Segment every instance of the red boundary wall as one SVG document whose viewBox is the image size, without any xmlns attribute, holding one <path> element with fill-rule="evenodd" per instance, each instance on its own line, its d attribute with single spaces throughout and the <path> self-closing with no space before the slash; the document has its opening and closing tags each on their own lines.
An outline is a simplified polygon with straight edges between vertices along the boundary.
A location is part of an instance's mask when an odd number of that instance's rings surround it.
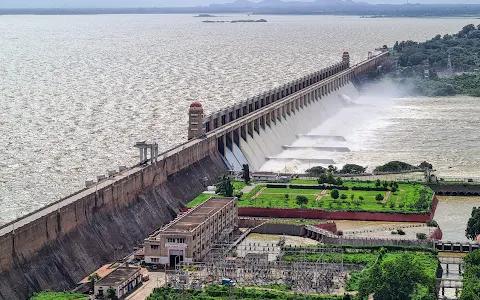
<svg viewBox="0 0 480 300">
<path fill-rule="evenodd" d="M 337 227 L 335 222 L 328 222 L 324 223 L 314 224 L 315 227 L 329 231 L 333 233 L 337 232 Z"/>
<path fill-rule="evenodd" d="M 402 222 L 426 222 L 432 220 L 434 216 L 438 202 L 438 198 L 434 195 L 432 199 L 432 205 L 430 213 L 420 214 L 385 213 L 371 212 L 358 212 L 336 211 L 330 211 L 315 209 L 296 209 L 272 208 L 238 207 L 238 216 L 263 217 L 286 218 L 328 219 L 326 220 L 350 220 L 373 221 Z"/>
</svg>

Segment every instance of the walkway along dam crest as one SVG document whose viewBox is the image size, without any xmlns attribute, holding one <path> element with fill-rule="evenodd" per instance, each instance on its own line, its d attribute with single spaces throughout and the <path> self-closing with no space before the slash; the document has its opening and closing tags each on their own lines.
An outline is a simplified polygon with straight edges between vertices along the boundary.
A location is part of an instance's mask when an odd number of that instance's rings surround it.
<svg viewBox="0 0 480 300">
<path fill-rule="evenodd" d="M 341 100 L 334 92 L 349 85 L 354 78 L 378 67 L 387 60 L 388 52 L 383 52 L 351 67 L 348 52 L 344 54 L 341 62 L 275 89 L 205 117 L 200 105 L 195 104 L 190 109 L 188 141 L 157 156 L 153 146 L 148 159 L 146 149 L 142 150 L 142 163 L 127 169 L 121 168 L 116 172 L 109 172 L 109 176 L 98 180 L 79 192 L 53 203 L 48 206 L 0 227 L 0 300 L 25 299 L 35 291 L 44 290 L 67 290 L 73 288 L 79 280 L 113 258 L 114 252 L 127 254 L 150 233 L 172 220 L 181 211 L 184 205 L 204 190 L 207 184 L 213 184 L 219 175 L 234 167 L 243 159 L 256 170 L 271 155 L 279 153 L 294 133 L 280 135 L 279 128 L 289 131 L 287 124 L 294 126 L 305 130 L 318 124 L 320 118 L 299 118 L 302 113 L 321 110 L 328 114 L 338 108 Z M 327 99 L 333 108 L 323 107 L 321 102 Z M 263 137 L 273 145 L 262 144 Z"/>
</svg>

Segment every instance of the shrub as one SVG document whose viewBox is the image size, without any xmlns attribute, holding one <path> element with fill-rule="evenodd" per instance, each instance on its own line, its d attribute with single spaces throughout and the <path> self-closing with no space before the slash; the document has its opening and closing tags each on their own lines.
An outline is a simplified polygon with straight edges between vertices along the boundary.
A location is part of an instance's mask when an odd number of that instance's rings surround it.
<svg viewBox="0 0 480 300">
<path fill-rule="evenodd" d="M 364 197 L 362 196 L 360 196 L 359 199 L 360 201 L 364 201 Z"/>
<path fill-rule="evenodd" d="M 233 196 L 239 198 L 237 199 L 241 199 L 243 195 L 243 192 L 240 190 L 236 190 L 235 189 L 234 194 Z"/>
<path fill-rule="evenodd" d="M 434 220 L 430 220 L 432 221 L 427 221 L 426 225 L 429 227 L 438 227 L 438 223 Z"/>
<path fill-rule="evenodd" d="M 404 235 L 407 234 L 403 231 L 405 230 L 399 229 L 397 231 L 398 236 L 399 235 Z"/>
<path fill-rule="evenodd" d="M 341 194 L 340 197 L 343 201 L 344 200 L 348 198 L 347 195 L 343 194 Z"/>
<path fill-rule="evenodd" d="M 339 236 L 343 236 L 343 231 L 342 230 L 338 230 L 338 232 L 337 230 L 335 234 Z"/>
<path fill-rule="evenodd" d="M 391 234 L 396 235 L 399 233 L 396 231 L 391 231 Z"/>
<path fill-rule="evenodd" d="M 416 235 L 417 239 L 421 240 L 425 240 L 427 237 L 428 236 L 424 233 L 416 233 Z"/>
<path fill-rule="evenodd" d="M 381 183 L 379 179 L 378 178 L 375 182 L 375 186 L 378 187 L 382 186 L 381 185 Z"/>
<path fill-rule="evenodd" d="M 375 198 L 377 201 L 381 201 L 384 200 L 384 196 L 381 194 L 377 194 Z"/>
<path fill-rule="evenodd" d="M 331 197 L 336 200 L 337 199 L 339 198 L 339 191 L 336 189 L 335 189 L 331 191 L 330 194 Z"/>
<path fill-rule="evenodd" d="M 300 195 L 296 196 L 296 203 L 300 206 L 302 207 L 306 205 L 307 203 L 308 205 L 308 198 L 305 196 Z"/>
</svg>

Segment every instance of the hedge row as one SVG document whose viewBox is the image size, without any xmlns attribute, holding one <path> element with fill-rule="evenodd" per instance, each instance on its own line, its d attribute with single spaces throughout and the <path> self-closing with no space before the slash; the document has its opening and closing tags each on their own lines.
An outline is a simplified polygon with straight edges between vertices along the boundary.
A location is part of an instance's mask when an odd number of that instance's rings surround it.
<svg viewBox="0 0 480 300">
<path fill-rule="evenodd" d="M 425 253 L 438 254 L 438 250 L 434 248 L 418 246 L 409 246 L 391 245 L 371 246 L 365 245 L 367 246 L 359 245 L 343 245 L 329 244 L 325 244 L 321 247 L 336 248 L 340 248 L 344 250 L 344 251 L 348 253 L 348 250 L 366 250 L 363 252 L 374 252 L 379 250 L 384 247 L 388 252 L 421 252 Z M 299 246 L 301 247 L 284 246 L 283 248 L 286 252 L 290 249 L 304 249 L 319 247 L 315 245 L 313 246 Z"/>
<path fill-rule="evenodd" d="M 269 188 L 287 188 L 288 186 L 284 184 L 266 184 L 266 187 Z"/>
<path fill-rule="evenodd" d="M 368 191 L 386 191 L 390 190 L 388 188 L 380 187 L 368 187 L 358 186 L 355 186 L 351 187 L 351 190 Z"/>
</svg>

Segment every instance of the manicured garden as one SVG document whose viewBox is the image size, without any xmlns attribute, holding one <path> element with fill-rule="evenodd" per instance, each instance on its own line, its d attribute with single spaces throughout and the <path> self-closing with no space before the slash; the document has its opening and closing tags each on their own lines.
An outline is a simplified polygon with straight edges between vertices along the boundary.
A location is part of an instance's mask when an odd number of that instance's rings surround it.
<svg viewBox="0 0 480 300">
<path fill-rule="evenodd" d="M 31 300 L 87 300 L 88 296 L 81 294 L 74 293 L 68 292 L 41 292 L 33 295 L 30 299 Z"/>
<path fill-rule="evenodd" d="M 266 208 L 270 207 L 279 208 L 300 208 L 319 209 L 337 211 L 393 212 L 412 213 L 425 213 L 429 211 L 433 194 L 433 191 L 427 187 L 419 184 L 413 184 L 399 183 L 395 189 L 378 187 L 373 182 L 344 182 L 342 186 L 335 187 L 335 186 L 325 188 L 319 185 L 306 185 L 302 186 L 297 184 L 285 185 L 278 187 L 274 185 L 261 185 L 257 187 L 249 193 L 244 195 L 239 201 L 239 207 L 259 207 Z M 298 196 L 303 196 L 307 199 L 306 203 L 299 203 Z M 337 190 L 338 194 L 334 196 L 334 191 Z"/>
<path fill-rule="evenodd" d="M 178 290 L 166 287 L 154 289 L 153 293 L 146 300 L 183 299 L 196 300 L 202 300 L 206 299 L 211 300 L 244 299 L 253 300 L 253 299 L 292 300 L 340 300 L 344 299 L 344 296 L 330 295 L 320 295 L 298 294 L 294 294 L 290 292 L 281 291 L 274 288 L 265 289 L 257 288 L 235 288 L 227 286 L 215 285 L 209 285 L 201 291 L 193 290 Z"/>
<path fill-rule="evenodd" d="M 321 254 L 314 254 L 306 255 L 306 259 L 310 261 L 339 263 L 343 260 L 343 264 L 352 264 L 361 265 L 365 267 L 362 271 L 352 271 L 347 282 L 346 291 L 358 291 L 360 299 L 364 299 L 368 295 L 378 292 L 378 296 L 387 291 L 391 291 L 391 295 L 397 295 L 399 298 L 384 298 L 387 299 L 434 299 L 435 287 L 437 273 L 439 266 L 437 257 L 435 251 L 429 248 L 392 246 L 382 247 L 369 246 L 361 247 L 348 246 L 343 248 L 343 252 Z M 289 251 L 290 247 L 285 247 L 285 254 L 282 259 L 289 261 L 293 261 L 300 260 L 304 258 L 303 254 L 299 254 L 298 247 L 293 251 Z M 331 248 L 341 248 L 332 244 Z M 377 299 L 385 299 L 380 297 Z"/>
<path fill-rule="evenodd" d="M 342 182 L 341 185 L 320 185 L 314 180 L 292 180 L 291 184 L 264 184 L 255 186 L 249 193 L 244 194 L 238 191 L 246 185 L 241 182 L 232 182 L 235 193 L 239 198 L 239 207 L 276 208 L 298 208 L 317 209 L 335 211 L 349 211 L 370 212 L 425 213 L 429 212 L 432 204 L 433 191 L 426 186 L 416 183 L 375 182 L 353 181 Z M 207 200 L 214 195 L 208 194 L 201 194 L 186 205 L 192 207 Z"/>
</svg>

